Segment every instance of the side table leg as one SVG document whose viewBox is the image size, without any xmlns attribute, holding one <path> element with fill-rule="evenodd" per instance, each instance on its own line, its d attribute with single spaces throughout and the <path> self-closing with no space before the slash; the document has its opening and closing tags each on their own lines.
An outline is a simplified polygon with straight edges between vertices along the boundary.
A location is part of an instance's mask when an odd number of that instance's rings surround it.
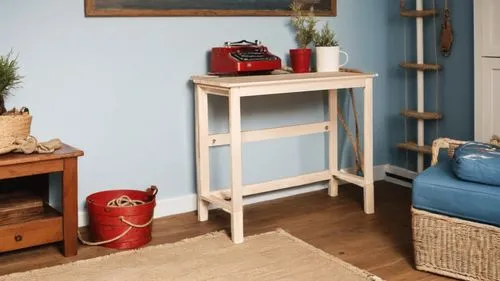
<svg viewBox="0 0 500 281">
<path fill-rule="evenodd" d="M 77 238 L 78 225 L 77 206 L 77 187 L 78 183 L 77 166 L 77 158 L 69 158 L 64 160 L 64 166 L 62 184 L 62 198 L 63 220 L 63 254 L 66 256 L 73 256 L 77 254 L 78 243 Z"/>
<path fill-rule="evenodd" d="M 208 221 L 208 202 L 204 201 L 201 196 L 208 196 L 210 192 L 209 159 L 209 143 L 208 136 L 209 138 L 208 125 L 208 94 L 198 85 L 196 85 L 195 93 L 196 107 L 195 111 L 196 113 L 196 147 L 197 179 L 197 189 L 198 197 L 197 201 L 198 219 L 200 221 Z"/>
<path fill-rule="evenodd" d="M 374 212 L 374 184 L 372 183 L 370 184 L 365 184 L 364 189 L 364 212 L 367 214 L 373 214 Z"/>
<path fill-rule="evenodd" d="M 373 110 L 372 112 L 373 104 L 373 83 L 372 79 L 366 79 L 364 91 L 364 178 L 365 182 L 364 189 L 364 212 L 367 214 L 373 214 L 375 206 L 374 199 L 373 169 Z"/>
<path fill-rule="evenodd" d="M 231 227 L 232 239 L 234 243 L 241 243 L 244 241 L 243 220 L 242 176 L 242 164 L 241 141 L 241 132 L 240 97 L 232 91 L 229 96 L 229 112 L 230 134 L 231 167 L 231 202 L 232 206 L 231 215 Z"/>
<path fill-rule="evenodd" d="M 328 94 L 329 114 L 329 142 L 328 146 L 329 154 L 329 163 L 330 179 L 329 183 L 328 194 L 332 197 L 338 196 L 338 180 L 333 176 L 333 172 L 338 170 L 338 147 L 337 110 L 337 90 L 329 90 Z"/>
</svg>

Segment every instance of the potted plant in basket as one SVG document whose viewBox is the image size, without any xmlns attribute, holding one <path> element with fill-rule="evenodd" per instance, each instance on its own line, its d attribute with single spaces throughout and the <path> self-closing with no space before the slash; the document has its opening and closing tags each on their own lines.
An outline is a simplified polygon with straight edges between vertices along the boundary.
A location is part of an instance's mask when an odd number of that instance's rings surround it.
<svg viewBox="0 0 500 281">
<path fill-rule="evenodd" d="M 11 146 L 16 140 L 25 139 L 29 136 L 30 132 L 32 118 L 28 111 L 23 107 L 20 111 L 15 108 L 8 111 L 5 106 L 6 98 L 12 94 L 12 90 L 18 87 L 21 83 L 23 77 L 19 75 L 18 70 L 19 69 L 18 64 L 17 57 L 12 57 L 12 51 L 4 56 L 0 56 L 0 154 L 5 153 L 6 147 Z"/>
<path fill-rule="evenodd" d="M 335 33 L 329 26 L 327 22 L 320 32 L 315 32 L 314 37 L 314 44 L 316 51 L 316 67 L 318 72 L 339 71 L 339 67 L 344 66 L 348 61 L 348 54 L 345 52 L 340 50 L 339 44 L 335 37 L 336 37 Z M 343 64 L 339 65 L 339 57 L 340 53 L 345 54 L 346 60 Z"/>
<path fill-rule="evenodd" d="M 290 58 L 293 71 L 297 73 L 310 71 L 311 51 L 309 45 L 314 41 L 315 27 L 317 21 L 314 14 L 314 9 L 312 4 L 306 16 L 303 13 L 302 4 L 299 0 L 295 0 L 291 3 L 290 7 L 292 11 L 291 24 L 295 30 L 295 37 L 300 48 L 290 49 Z"/>
</svg>

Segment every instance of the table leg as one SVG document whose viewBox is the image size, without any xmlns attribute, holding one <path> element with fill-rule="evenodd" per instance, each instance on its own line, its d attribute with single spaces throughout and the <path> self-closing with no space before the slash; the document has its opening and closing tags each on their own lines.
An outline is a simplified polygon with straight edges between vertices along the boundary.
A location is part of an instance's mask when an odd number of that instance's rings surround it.
<svg viewBox="0 0 500 281">
<path fill-rule="evenodd" d="M 232 239 L 234 243 L 242 243 L 244 239 L 243 222 L 243 216 L 242 171 L 241 132 L 241 124 L 240 97 L 232 91 L 229 96 L 229 112 L 230 134 L 231 167 L 231 227 Z"/>
<path fill-rule="evenodd" d="M 66 256 L 73 256 L 77 254 L 78 243 L 77 238 L 78 225 L 77 206 L 77 187 L 78 183 L 77 166 L 77 158 L 68 158 L 64 160 L 64 166 L 62 184 L 62 200 L 63 222 L 63 254 Z"/>
<path fill-rule="evenodd" d="M 209 159 L 209 143 L 208 136 L 209 138 L 208 125 L 208 96 L 205 90 L 197 84 L 196 86 L 195 93 L 196 107 L 195 111 L 196 117 L 196 147 L 197 177 L 197 190 L 198 196 L 197 200 L 198 218 L 199 221 L 208 221 L 208 212 L 209 203 L 203 200 L 201 196 L 208 196 L 210 192 Z"/>
<path fill-rule="evenodd" d="M 329 164 L 330 176 L 328 194 L 333 197 L 338 196 L 338 180 L 333 176 L 333 172 L 338 170 L 338 146 L 337 113 L 337 90 L 329 90 L 328 96 L 329 112 L 329 142 L 328 146 L 329 152 Z"/>
<path fill-rule="evenodd" d="M 366 79 L 364 91 L 364 180 L 365 184 L 364 187 L 364 212 L 367 214 L 374 214 L 374 195 L 373 172 L 373 110 L 372 112 L 373 104 L 373 83 L 371 79 Z"/>
</svg>

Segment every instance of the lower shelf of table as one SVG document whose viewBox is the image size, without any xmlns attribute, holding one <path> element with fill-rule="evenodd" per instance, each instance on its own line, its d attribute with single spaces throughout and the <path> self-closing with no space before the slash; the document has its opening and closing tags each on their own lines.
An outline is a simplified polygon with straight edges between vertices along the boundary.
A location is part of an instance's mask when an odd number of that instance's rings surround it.
<svg viewBox="0 0 500 281">
<path fill-rule="evenodd" d="M 242 186 L 242 197 L 253 195 L 295 187 L 330 180 L 330 178 L 334 177 L 339 180 L 357 185 L 363 187 L 367 184 L 364 178 L 350 173 L 339 171 L 330 172 L 329 170 L 317 172 L 270 181 Z M 232 208 L 231 201 L 231 189 L 221 189 L 223 190 L 213 191 L 208 194 L 200 195 L 203 200 L 212 204 L 219 208 L 223 209 L 227 212 L 231 212 Z"/>
<path fill-rule="evenodd" d="M 55 209 L 45 204 L 43 213 L 24 218 L 14 223 L 6 224 L 2 225 L 0 222 L 0 253 L 39 245 L 61 241 L 63 240 L 63 222 L 62 215 Z"/>
</svg>

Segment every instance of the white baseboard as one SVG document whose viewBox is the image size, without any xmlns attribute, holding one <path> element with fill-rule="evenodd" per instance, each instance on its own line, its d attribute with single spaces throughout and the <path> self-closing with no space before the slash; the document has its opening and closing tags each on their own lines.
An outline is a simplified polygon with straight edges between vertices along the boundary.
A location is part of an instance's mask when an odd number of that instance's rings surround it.
<svg viewBox="0 0 500 281">
<path fill-rule="evenodd" d="M 390 173 L 403 177 L 410 179 L 414 179 L 418 174 L 418 173 L 404 168 L 392 165 L 386 165 L 386 172 Z"/>
<path fill-rule="evenodd" d="M 154 217 L 157 218 L 194 211 L 197 209 L 196 202 L 197 197 L 195 193 L 175 198 L 168 198 L 157 200 L 154 212 Z M 320 190 L 328 188 L 327 183 L 323 182 L 319 183 L 313 184 L 307 186 L 291 188 L 247 197 L 245 197 L 243 201 L 245 206 L 246 205 L 271 200 Z M 374 181 L 384 180 L 386 177 L 385 173 L 387 165 L 379 165 L 374 167 Z M 86 226 L 88 223 L 87 211 L 79 211 L 78 216 L 78 223 L 79 227 Z M 353 169 L 346 169 L 347 171 L 351 171 Z M 340 182 L 340 184 L 344 184 L 346 182 Z"/>
<path fill-rule="evenodd" d="M 391 165 L 387 164 L 384 172 L 388 173 L 393 174 L 406 179 L 412 180 L 416 177 L 418 173 L 407 169 L 396 166 Z M 411 188 L 412 184 L 408 182 L 385 174 L 384 180 L 392 183 Z"/>
<path fill-rule="evenodd" d="M 386 176 L 384 180 L 391 183 L 405 187 L 410 188 L 412 187 L 412 184 L 402 180 L 387 176 Z"/>
</svg>

